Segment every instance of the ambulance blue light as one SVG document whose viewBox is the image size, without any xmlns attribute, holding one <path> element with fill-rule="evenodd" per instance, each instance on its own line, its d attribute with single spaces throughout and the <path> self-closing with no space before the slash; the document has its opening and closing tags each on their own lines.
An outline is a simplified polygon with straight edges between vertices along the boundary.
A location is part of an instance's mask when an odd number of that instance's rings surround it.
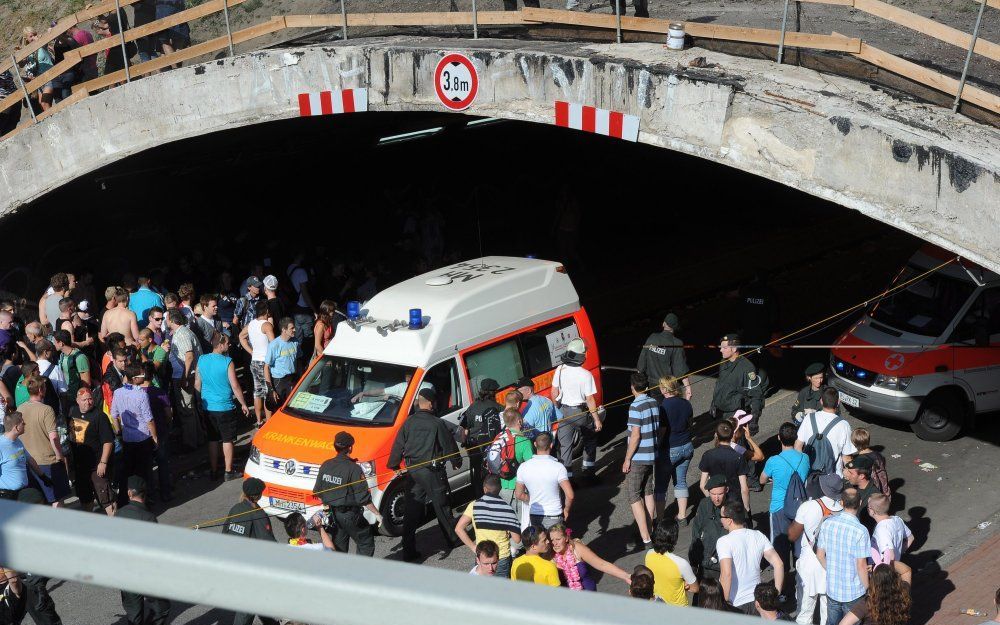
<svg viewBox="0 0 1000 625">
<path fill-rule="evenodd" d="M 420 329 L 423 327 L 422 318 L 422 312 L 420 308 L 409 309 L 409 329 L 413 330 L 416 329 Z"/>
<path fill-rule="evenodd" d="M 863 379 L 867 377 L 867 371 L 858 369 L 856 372 L 856 376 L 859 378 Z"/>
<path fill-rule="evenodd" d="M 845 368 L 845 363 L 842 361 L 838 360 L 835 364 L 835 368 L 839 371 L 843 371 Z"/>
<path fill-rule="evenodd" d="M 347 304 L 347 318 L 351 320 L 357 320 L 360 316 L 360 301 L 349 301 Z"/>
</svg>

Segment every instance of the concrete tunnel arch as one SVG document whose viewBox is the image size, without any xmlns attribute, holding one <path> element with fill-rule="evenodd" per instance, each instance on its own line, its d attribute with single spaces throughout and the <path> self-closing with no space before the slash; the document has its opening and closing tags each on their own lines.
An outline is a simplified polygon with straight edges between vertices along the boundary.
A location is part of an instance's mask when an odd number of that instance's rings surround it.
<svg viewBox="0 0 1000 625">
<path fill-rule="evenodd" d="M 89 172 L 160 144 L 229 129 L 299 116 L 298 94 L 365 87 L 370 111 L 448 112 L 436 99 L 433 76 L 436 63 L 448 52 L 461 52 L 473 60 L 479 75 L 479 94 L 463 114 L 553 124 L 555 100 L 591 105 L 640 117 L 638 141 L 718 162 L 824 198 L 937 244 L 1000 272 L 1000 131 L 937 107 L 896 96 L 861 82 L 801 68 L 694 49 L 674 53 L 657 44 L 616 45 L 404 37 L 354 40 L 327 45 L 258 51 L 162 73 L 89 97 L 0 144 L 0 217 Z M 748 207 L 766 212 L 768 198 L 747 198 Z M 650 182 L 650 194 L 665 193 L 666 171 L 663 180 Z M 710 205 L 711 190 L 692 190 L 703 194 Z"/>
</svg>

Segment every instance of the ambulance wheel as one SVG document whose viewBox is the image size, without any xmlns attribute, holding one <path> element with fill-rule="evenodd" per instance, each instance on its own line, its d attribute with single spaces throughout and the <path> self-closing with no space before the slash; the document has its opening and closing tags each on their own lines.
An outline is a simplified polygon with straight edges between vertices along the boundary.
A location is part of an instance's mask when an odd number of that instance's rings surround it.
<svg viewBox="0 0 1000 625">
<path fill-rule="evenodd" d="M 382 498 L 380 512 L 383 518 L 383 522 L 379 529 L 380 533 L 386 536 L 393 537 L 401 536 L 403 531 L 403 522 L 405 507 L 405 492 L 412 487 L 412 481 L 407 478 L 393 480 Z"/>
<path fill-rule="evenodd" d="M 933 395 L 927 399 L 921 409 L 915 422 L 911 423 L 911 428 L 920 439 L 938 442 L 948 441 L 956 437 L 961 431 L 964 425 L 967 411 L 963 404 L 954 394 L 948 393 Z"/>
</svg>

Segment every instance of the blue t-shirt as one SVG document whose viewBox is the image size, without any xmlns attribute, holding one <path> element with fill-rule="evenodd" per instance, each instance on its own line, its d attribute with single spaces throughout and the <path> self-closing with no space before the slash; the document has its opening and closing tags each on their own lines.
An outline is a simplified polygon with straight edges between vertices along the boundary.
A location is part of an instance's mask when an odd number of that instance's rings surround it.
<svg viewBox="0 0 1000 625">
<path fill-rule="evenodd" d="M 28 455 L 23 444 L 20 440 L 11 440 L 5 436 L 0 436 L 0 489 L 9 490 L 18 490 L 24 488 L 28 485 L 27 468 Z"/>
<path fill-rule="evenodd" d="M 234 398 L 228 375 L 228 369 L 233 360 L 229 357 L 221 354 L 212 353 L 200 356 L 197 363 L 197 370 L 201 378 L 201 406 L 204 410 L 218 412 L 233 410 L 235 406 Z"/>
<path fill-rule="evenodd" d="M 147 287 L 143 285 L 129 296 L 128 308 L 135 313 L 138 319 L 138 324 L 140 328 L 145 327 L 148 323 L 148 313 L 149 309 L 155 306 L 163 308 L 164 304 L 161 296 Z"/>
<path fill-rule="evenodd" d="M 544 432 L 550 432 L 553 421 L 554 423 L 555 407 L 551 400 L 541 395 L 534 394 L 528 399 L 523 415 L 523 419 L 525 434 L 529 433 L 532 438 L 538 434 Z"/>
<path fill-rule="evenodd" d="M 299 352 L 299 341 L 286 341 L 279 337 L 270 342 L 265 359 L 265 363 L 270 367 L 272 378 L 282 378 L 294 374 L 295 370 L 295 362 Z"/>
<path fill-rule="evenodd" d="M 664 398 L 660 404 L 661 412 L 661 425 L 665 424 L 670 434 L 666 439 L 668 447 L 680 447 L 693 441 L 690 431 L 690 423 L 693 416 L 693 408 L 689 401 L 681 397 L 675 396 Z"/>
<path fill-rule="evenodd" d="M 807 455 L 794 449 L 783 450 L 780 454 L 767 459 L 764 468 L 764 473 L 771 477 L 773 482 L 769 511 L 772 513 L 780 511 L 784 506 L 786 491 L 793 471 L 797 472 L 804 482 L 807 477 L 810 465 Z"/>
</svg>

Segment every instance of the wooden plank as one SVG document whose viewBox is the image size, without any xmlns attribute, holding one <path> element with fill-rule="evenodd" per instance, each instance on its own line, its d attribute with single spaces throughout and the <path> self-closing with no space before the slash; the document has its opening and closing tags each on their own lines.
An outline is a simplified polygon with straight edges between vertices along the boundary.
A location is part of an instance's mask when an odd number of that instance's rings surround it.
<svg viewBox="0 0 1000 625">
<path fill-rule="evenodd" d="M 44 111 L 36 116 L 36 120 L 39 122 L 87 97 L 89 94 L 85 88 L 72 93 L 71 96 L 50 107 L 48 110 Z"/>
<path fill-rule="evenodd" d="M 219 12 L 223 11 L 223 0 L 213 0 L 208 2 L 155 21 L 127 30 L 125 34 L 125 41 L 129 42 L 167 29 L 171 27 Z M 120 45 L 121 36 L 115 35 L 75 49 L 79 54 L 83 57 Z M 247 0 L 229 0 L 228 6 L 232 7 L 242 3 Z"/>
<path fill-rule="evenodd" d="M 429 12 L 425 13 L 361 13 L 348 15 L 348 26 L 434 26 L 473 25 L 472 12 Z M 337 14 L 320 14 L 316 15 L 296 15 L 286 16 L 286 23 L 288 28 L 313 27 L 342 27 L 343 23 L 342 17 Z M 478 25 L 518 25 L 527 23 L 519 11 L 480 11 L 478 15 Z"/>
<path fill-rule="evenodd" d="M 987 5 L 994 8 L 1000 9 L 1000 0 L 987 0 Z M 980 5 L 982 0 L 972 0 L 976 5 Z"/>
<path fill-rule="evenodd" d="M 25 121 L 20 122 L 17 127 L 6 134 L 7 135 L 0 136 L 0 142 L 10 138 L 18 134 L 27 128 L 35 124 L 35 122 L 30 117 Z"/>
<path fill-rule="evenodd" d="M 959 81 L 940 73 L 926 68 L 866 44 L 862 44 L 861 50 L 856 56 L 872 64 L 953 96 L 957 94 Z M 1000 115 L 1000 98 L 981 89 L 966 84 L 962 93 L 962 100 L 969 102 Z"/>
<path fill-rule="evenodd" d="M 807 3 L 820 4 L 836 5 L 847 6 L 853 6 L 854 3 L 853 0 L 796 0 L 798 1 Z"/>
<path fill-rule="evenodd" d="M 0 114 L 23 100 L 23 92 L 19 90 L 0 100 Z"/>
<path fill-rule="evenodd" d="M 684 22 L 686 33 L 696 37 L 776 45 L 780 42 L 780 31 L 776 30 L 689 22 Z M 527 8 L 523 10 L 526 20 L 541 23 L 555 23 L 609 29 L 616 28 L 616 18 L 612 15 L 590 14 L 560 10 Z M 860 52 L 861 39 L 845 37 L 841 35 L 828 35 L 788 32 L 785 38 L 785 46 L 847 52 Z M 668 31 L 671 20 L 622 17 L 622 30 L 656 33 L 664 33 Z"/>
<path fill-rule="evenodd" d="M 75 13 L 74 15 L 77 24 L 88 21 L 106 13 L 113 13 L 115 8 L 114 0 L 111 0 L 102 4 L 84 9 Z M 124 7 L 135 3 L 142 0 L 119 0 L 119 6 Z"/>
<path fill-rule="evenodd" d="M 228 40 L 226 36 L 221 36 L 201 43 L 165 56 L 161 56 L 146 62 L 130 66 L 130 74 L 133 78 L 151 73 L 174 64 L 224 49 L 228 47 Z M 286 28 L 284 17 L 274 17 L 266 22 L 241 30 L 232 32 L 233 43 L 238 44 L 263 35 L 272 33 Z M 73 91 L 87 89 L 90 93 L 126 80 L 124 70 L 119 70 L 73 87 Z"/>
<path fill-rule="evenodd" d="M 45 72 L 26 84 L 25 89 L 30 93 L 42 88 L 47 83 L 57 76 L 70 69 L 81 61 L 81 56 L 74 50 L 70 50 L 64 54 L 64 60 L 58 63 Z"/>
<path fill-rule="evenodd" d="M 855 0 L 855 8 L 872 15 L 879 17 L 958 47 L 967 50 L 972 40 L 971 35 L 936 21 L 898 7 L 893 6 L 879 0 Z M 994 60 L 1000 61 L 1000 45 L 979 37 L 976 43 L 975 52 Z"/>
</svg>

